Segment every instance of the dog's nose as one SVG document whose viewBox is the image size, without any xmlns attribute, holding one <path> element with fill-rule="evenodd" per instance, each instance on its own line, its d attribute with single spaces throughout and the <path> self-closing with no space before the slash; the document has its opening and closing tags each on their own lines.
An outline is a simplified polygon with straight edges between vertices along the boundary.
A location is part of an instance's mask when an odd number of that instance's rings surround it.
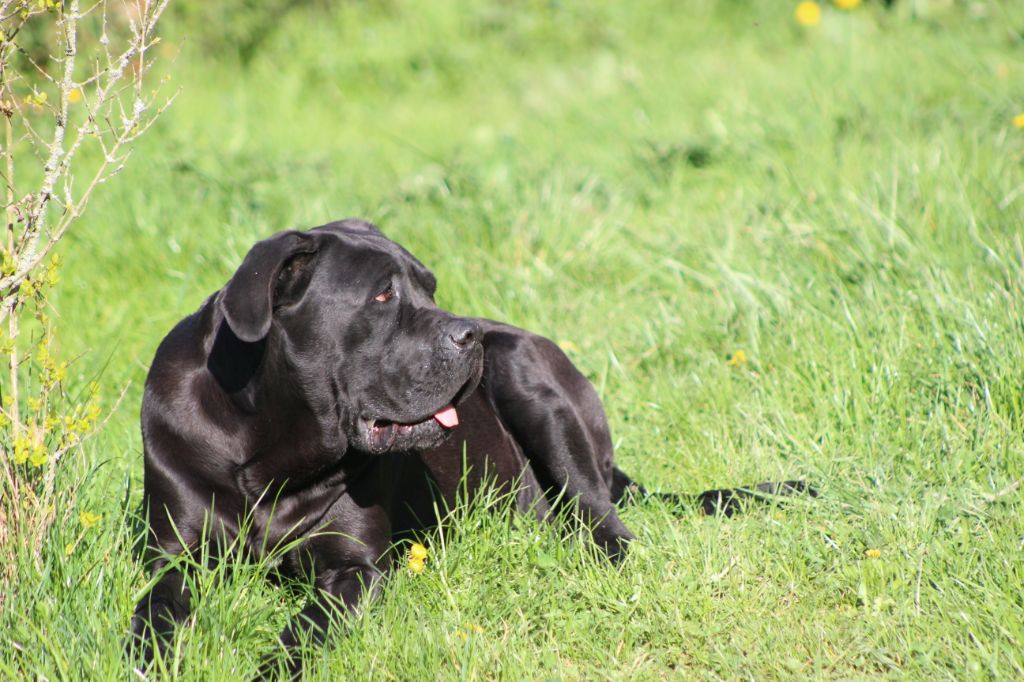
<svg viewBox="0 0 1024 682">
<path fill-rule="evenodd" d="M 466 350 L 479 342 L 482 336 L 482 331 L 479 324 L 472 320 L 458 318 L 449 321 L 445 326 L 445 333 L 449 341 L 459 350 Z"/>
</svg>

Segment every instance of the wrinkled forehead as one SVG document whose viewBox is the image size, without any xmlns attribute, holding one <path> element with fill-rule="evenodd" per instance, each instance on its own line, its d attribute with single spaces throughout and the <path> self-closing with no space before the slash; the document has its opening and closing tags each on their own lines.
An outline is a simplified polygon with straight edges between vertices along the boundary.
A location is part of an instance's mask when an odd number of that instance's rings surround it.
<svg viewBox="0 0 1024 682">
<path fill-rule="evenodd" d="M 348 272 L 371 278 L 405 274 L 432 293 L 436 287 L 436 280 L 432 272 L 403 247 L 386 237 L 376 226 L 361 220 L 346 220 L 314 228 L 309 232 L 324 235 L 324 248 L 331 253 L 332 257 L 340 260 Z"/>
</svg>

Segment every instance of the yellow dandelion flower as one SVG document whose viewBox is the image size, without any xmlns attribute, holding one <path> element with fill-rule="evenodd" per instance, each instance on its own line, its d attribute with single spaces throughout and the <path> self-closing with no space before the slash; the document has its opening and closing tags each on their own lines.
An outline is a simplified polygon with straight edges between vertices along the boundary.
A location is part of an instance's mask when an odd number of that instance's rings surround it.
<svg viewBox="0 0 1024 682">
<path fill-rule="evenodd" d="M 734 367 L 739 367 L 747 363 L 748 359 L 747 355 L 743 349 L 735 351 L 727 360 L 726 365 Z"/>
<path fill-rule="evenodd" d="M 407 566 L 412 574 L 417 575 L 421 573 L 424 569 L 428 554 L 427 548 L 422 544 L 417 542 L 412 544 L 409 550 L 408 562 Z"/>
<path fill-rule="evenodd" d="M 852 10 L 856 8 L 861 4 L 861 0 L 834 0 L 834 5 L 840 9 L 847 10 Z"/>
<path fill-rule="evenodd" d="M 84 528 L 88 529 L 92 527 L 102 520 L 102 515 L 89 512 L 82 512 L 80 515 L 80 521 Z"/>
<path fill-rule="evenodd" d="M 818 25 L 821 20 L 821 8 L 817 2 L 807 0 L 798 4 L 795 10 L 794 17 L 799 24 L 806 27 Z"/>
<path fill-rule="evenodd" d="M 480 625 L 473 623 L 467 623 L 464 629 L 462 627 L 456 631 L 456 635 L 463 640 L 467 640 L 472 633 L 483 635 L 484 630 Z"/>
<path fill-rule="evenodd" d="M 69 103 L 74 104 L 81 101 L 83 94 L 81 88 L 75 88 L 68 93 L 68 99 Z"/>
<path fill-rule="evenodd" d="M 870 548 L 865 551 L 865 556 L 872 559 L 878 559 L 881 555 L 881 550 L 876 548 Z"/>
<path fill-rule="evenodd" d="M 580 353 L 578 346 L 569 340 L 559 340 L 557 344 L 563 352 L 570 353 Z"/>
<path fill-rule="evenodd" d="M 1019 113 L 1021 114 L 1016 115 L 1012 120 L 1014 127 L 1020 129 L 1024 129 L 1024 113 Z"/>
</svg>

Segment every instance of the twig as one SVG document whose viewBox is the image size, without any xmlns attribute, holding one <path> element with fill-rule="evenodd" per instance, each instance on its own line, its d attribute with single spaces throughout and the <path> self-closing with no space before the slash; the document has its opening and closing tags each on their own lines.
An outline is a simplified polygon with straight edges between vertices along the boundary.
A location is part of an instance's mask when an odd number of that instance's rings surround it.
<svg viewBox="0 0 1024 682">
<path fill-rule="evenodd" d="M 66 453 L 73 448 L 79 447 L 102 429 L 118 409 L 126 396 L 130 383 L 123 387 L 120 394 L 112 407 L 107 412 L 106 416 L 87 433 L 73 443 L 69 443 L 52 454 L 44 485 L 44 492 L 42 498 L 44 502 L 49 500 L 53 494 L 57 465 Z M 48 513 L 48 519 L 56 512 L 51 509 Z"/>
<path fill-rule="evenodd" d="M 996 501 L 1013 493 L 1021 487 L 1024 478 L 1018 478 L 994 494 L 986 497 L 986 500 L 991 503 Z"/>
<path fill-rule="evenodd" d="M 709 582 L 718 582 L 725 578 L 734 566 L 735 566 L 740 562 L 736 556 L 730 558 L 728 565 L 721 571 L 709 577 Z"/>
<path fill-rule="evenodd" d="M 120 172 L 129 158 L 134 142 L 145 133 L 175 98 L 176 93 L 157 106 L 157 100 L 164 97 L 159 87 L 147 98 L 144 87 L 153 59 L 146 54 L 155 43 L 155 28 L 170 0 L 120 0 L 127 10 L 124 30 L 115 41 L 108 37 L 108 0 L 68 0 L 41 2 L 34 0 L 0 0 L 4 36 L 0 44 L 0 113 L 4 118 L 2 161 L 5 231 L 0 236 L 4 265 L 0 273 L 0 325 L 5 321 L 11 347 L 4 369 L 10 376 L 0 383 L 0 414 L 13 425 L 0 436 L 0 548 L 6 556 L 7 541 L 18 535 L 31 546 L 42 547 L 38 540 L 55 521 L 57 509 L 71 507 L 55 503 L 75 495 L 75 488 L 57 490 L 56 479 L 66 455 L 101 430 L 126 397 L 126 386 L 109 412 L 97 423 L 96 414 L 79 412 L 76 399 L 63 397 L 63 376 L 53 374 L 56 361 L 46 355 L 36 364 L 22 316 L 34 314 L 42 320 L 45 301 L 38 287 L 51 282 L 48 268 L 40 273 L 41 266 L 84 209 L 98 186 Z M 48 63 L 16 43 L 22 28 L 35 18 L 55 21 L 57 31 Z M 92 12 L 99 12 L 102 33 L 96 42 L 79 41 L 79 28 L 86 32 Z M 39 348 L 48 350 L 52 331 L 43 323 Z M 97 154 L 80 163 L 81 150 L 95 140 Z M 8 562 L 0 565 L 0 574 L 6 579 L 12 569 Z M 53 119 L 32 119 L 36 111 L 47 111 Z M 14 90 L 24 88 L 31 93 L 20 102 Z M 42 372 L 41 382 L 32 375 L 38 365 Z M 85 61 L 81 81 L 74 79 Z M 30 188 L 18 184 L 34 177 Z M 67 363 L 58 363 L 60 373 L 66 371 Z M 47 104 L 45 94 L 58 93 Z M 20 177 L 15 177 L 15 153 Z"/>
<path fill-rule="evenodd" d="M 142 82 L 149 67 L 141 60 L 152 43 L 151 34 L 170 0 L 161 0 L 154 5 L 147 2 L 140 3 L 141 16 L 138 23 L 133 22 L 133 37 L 128 47 L 115 58 L 105 46 L 108 67 L 94 77 L 100 83 L 88 108 L 87 120 L 75 128 L 72 143 L 65 149 L 64 145 L 69 113 L 69 94 L 82 86 L 73 80 L 74 63 L 77 52 L 77 25 L 82 15 L 79 10 L 79 0 L 72 0 L 69 10 L 63 14 L 65 56 L 64 61 L 64 75 L 60 83 L 61 99 L 52 140 L 48 143 L 43 182 L 30 203 L 23 230 L 16 251 L 18 255 L 16 272 L 0 278 L 0 303 L 14 295 L 18 286 L 42 263 L 73 221 L 80 215 L 97 186 L 121 170 L 128 155 L 118 156 L 122 148 L 130 144 L 146 131 L 173 100 L 174 95 L 143 122 L 148 105 L 142 94 Z M 102 160 L 82 194 L 76 201 L 71 194 L 69 170 L 73 159 L 89 134 L 95 134 L 103 152 Z M 45 242 L 40 243 L 45 230 L 47 207 L 54 198 L 53 191 L 59 178 L 65 179 L 64 210 L 55 228 L 48 233 Z M 130 111 L 124 111 L 120 85 L 135 59 L 140 59 L 138 71 L 134 72 L 134 94 Z M 108 148 L 99 135 L 96 120 L 106 120 L 113 142 Z M 122 110 L 121 125 L 115 126 L 106 114 L 115 103 Z M 0 308 L 0 320 L 11 311 L 7 308 Z"/>
</svg>

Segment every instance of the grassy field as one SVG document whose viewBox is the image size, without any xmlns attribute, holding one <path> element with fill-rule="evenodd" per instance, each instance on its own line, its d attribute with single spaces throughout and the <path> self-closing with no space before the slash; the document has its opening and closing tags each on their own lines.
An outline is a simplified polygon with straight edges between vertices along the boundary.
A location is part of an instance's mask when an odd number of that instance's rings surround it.
<svg viewBox="0 0 1024 682">
<path fill-rule="evenodd" d="M 1024 110 L 1024 2 L 909 2 L 840 11 L 827 4 L 819 25 L 800 27 L 788 2 L 726 0 L 388 2 L 291 12 L 245 65 L 194 38 L 204 27 L 169 21 L 162 48 L 181 96 L 63 245 L 67 266 L 54 297 L 62 354 L 75 357 L 81 385 L 98 374 L 109 406 L 127 383 L 126 400 L 73 466 L 85 478 L 78 505 L 103 519 L 92 528 L 57 527 L 42 552 L 42 572 L 26 557 L 0 611 L 0 678 L 129 680 L 121 653 L 131 611 L 145 584 L 126 519 L 141 497 L 140 395 L 148 363 L 165 331 L 226 281 L 252 242 L 281 229 L 358 215 L 376 221 L 436 272 L 443 307 L 522 325 L 559 341 L 598 389 L 608 410 L 621 467 L 653 490 L 688 491 L 781 478 L 805 478 L 822 488 L 816 503 L 759 509 L 731 519 L 679 516 L 655 504 L 627 509 L 623 519 L 640 536 L 626 564 L 615 570 L 551 529 L 474 509 L 446 533 L 426 538 L 432 555 L 422 575 L 399 574 L 331 650 L 313 656 L 308 680 L 554 679 L 1021 678 L 1024 668 L 1024 490 L 997 495 L 1024 475 L 1024 134 L 1013 119 Z M 183 680 L 247 679 L 302 597 L 266 586 L 261 566 L 200 574 L 198 607 L 161 670 Z"/>
</svg>

